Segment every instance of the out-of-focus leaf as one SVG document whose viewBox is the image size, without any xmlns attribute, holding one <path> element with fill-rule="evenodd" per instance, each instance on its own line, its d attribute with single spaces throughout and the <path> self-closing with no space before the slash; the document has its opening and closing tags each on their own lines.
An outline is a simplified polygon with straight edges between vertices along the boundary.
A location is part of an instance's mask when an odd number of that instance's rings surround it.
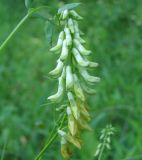
<svg viewBox="0 0 142 160">
<path fill-rule="evenodd" d="M 47 42 L 49 45 L 52 45 L 52 41 L 54 28 L 54 23 L 49 21 L 46 23 L 45 32 L 45 34 Z"/>
<path fill-rule="evenodd" d="M 31 5 L 34 0 L 25 0 L 25 5 L 27 9 L 31 8 Z"/>
<path fill-rule="evenodd" d="M 61 7 L 58 11 L 58 13 L 60 13 L 67 9 L 67 10 L 75 8 L 81 4 L 82 3 L 69 3 L 71 4 L 67 4 Z"/>
</svg>

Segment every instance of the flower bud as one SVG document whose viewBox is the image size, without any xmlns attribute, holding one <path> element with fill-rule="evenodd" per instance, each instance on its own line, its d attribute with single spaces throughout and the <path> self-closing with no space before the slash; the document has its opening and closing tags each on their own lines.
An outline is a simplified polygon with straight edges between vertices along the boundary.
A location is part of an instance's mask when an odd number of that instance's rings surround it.
<svg viewBox="0 0 142 160">
<path fill-rule="evenodd" d="M 73 20 L 75 33 L 80 33 L 79 27 L 78 26 L 78 22 L 75 20 Z"/>
<path fill-rule="evenodd" d="M 83 58 L 89 63 L 88 66 L 89 67 L 93 68 L 98 66 L 98 63 L 89 61 L 86 57 Z"/>
<path fill-rule="evenodd" d="M 80 85 L 79 80 L 76 74 L 73 74 L 74 82 L 74 89 L 75 95 L 83 101 L 85 101 L 85 97 L 83 93 L 83 91 Z"/>
<path fill-rule="evenodd" d="M 79 148 L 80 150 L 81 146 L 79 139 L 78 139 L 74 137 L 69 134 L 68 134 L 65 132 L 61 130 L 58 130 L 58 134 L 63 138 L 64 138 L 64 141 L 62 142 L 63 144 L 67 141 L 73 144 L 78 148 Z"/>
<path fill-rule="evenodd" d="M 59 76 L 61 73 L 63 69 L 63 62 L 59 60 L 57 61 L 57 65 L 55 69 L 49 72 L 50 75 L 55 76 Z"/>
<path fill-rule="evenodd" d="M 92 88 L 90 88 L 86 86 L 86 88 L 84 85 L 83 89 L 86 93 L 91 95 L 96 94 L 96 90 Z"/>
<path fill-rule="evenodd" d="M 72 88 L 74 83 L 72 72 L 72 71 L 70 66 L 67 66 L 66 69 L 66 89 L 68 90 Z"/>
<path fill-rule="evenodd" d="M 78 101 L 78 105 L 80 109 L 80 113 L 82 118 L 88 121 L 90 120 L 90 115 L 85 106 L 85 103 L 80 101 Z"/>
<path fill-rule="evenodd" d="M 63 13 L 62 19 L 65 20 L 68 16 L 69 13 L 68 10 L 64 10 Z"/>
<path fill-rule="evenodd" d="M 72 17 L 73 18 L 77 19 L 78 20 L 82 20 L 84 18 L 82 17 L 78 14 L 78 13 L 73 10 L 72 11 L 71 9 L 70 14 Z"/>
<path fill-rule="evenodd" d="M 92 128 L 85 122 L 87 121 L 85 121 L 81 118 L 77 121 L 78 123 L 79 128 L 87 130 L 92 131 Z"/>
<path fill-rule="evenodd" d="M 89 62 L 89 65 L 87 66 L 92 67 L 97 67 L 98 65 L 98 63 L 93 62 Z"/>
<path fill-rule="evenodd" d="M 66 28 L 64 29 L 66 37 L 67 46 L 71 46 L 72 44 L 72 39 L 71 34 L 69 28 Z"/>
<path fill-rule="evenodd" d="M 67 95 L 70 103 L 71 109 L 73 113 L 75 119 L 78 120 L 80 116 L 80 112 L 75 101 L 73 94 L 70 92 L 68 92 Z"/>
<path fill-rule="evenodd" d="M 88 94 L 92 95 L 96 94 L 96 90 L 93 88 L 88 87 L 86 84 L 82 83 L 81 84 L 81 85 L 85 93 L 86 92 Z"/>
<path fill-rule="evenodd" d="M 61 145 L 67 144 L 67 142 L 64 137 L 61 137 Z"/>
<path fill-rule="evenodd" d="M 70 108 L 71 107 L 67 107 L 68 121 L 68 127 L 72 136 L 75 136 L 77 132 L 77 124 L 73 115 L 72 116 L 72 112 Z"/>
<path fill-rule="evenodd" d="M 63 43 L 62 49 L 60 57 L 60 61 L 61 60 L 63 61 L 67 59 L 68 55 L 68 49 L 66 40 L 64 40 Z"/>
<path fill-rule="evenodd" d="M 68 21 L 68 26 L 72 34 L 74 34 L 74 24 L 72 19 L 70 18 Z"/>
<path fill-rule="evenodd" d="M 74 38 L 75 36 L 75 40 L 76 38 L 80 43 L 84 44 L 82 43 L 86 43 L 86 41 L 80 37 L 79 33 L 75 33 Z"/>
<path fill-rule="evenodd" d="M 85 55 L 90 55 L 91 51 L 85 49 L 81 44 L 78 39 L 74 39 L 74 44 L 81 54 L 87 56 Z"/>
<path fill-rule="evenodd" d="M 65 69 L 63 69 L 62 74 L 60 78 L 58 78 L 58 89 L 57 93 L 53 95 L 48 97 L 48 99 L 52 101 L 53 102 L 60 102 L 62 100 L 64 92 L 64 74 L 65 70 L 64 72 Z"/>
<path fill-rule="evenodd" d="M 58 38 L 57 45 L 56 46 L 50 49 L 50 51 L 56 51 L 60 50 L 60 49 L 62 46 L 64 38 L 64 31 L 63 31 L 61 32 L 60 33 Z"/>
<path fill-rule="evenodd" d="M 62 156 L 66 159 L 69 159 L 71 155 L 71 153 L 69 149 L 68 144 L 64 137 L 61 137 L 61 152 Z"/>
<path fill-rule="evenodd" d="M 79 139 L 72 136 L 68 134 L 65 136 L 65 137 L 67 141 L 68 141 L 73 144 L 78 148 L 81 149 L 81 143 Z"/>
<path fill-rule="evenodd" d="M 73 22 L 74 24 L 75 36 L 74 34 L 75 39 L 76 39 L 81 43 L 86 43 L 86 41 L 80 37 L 80 31 L 78 26 L 78 22 L 74 20 Z"/>
<path fill-rule="evenodd" d="M 74 48 L 73 47 L 72 52 L 76 60 L 79 65 L 84 67 L 88 66 L 89 63 L 85 61 L 76 48 Z"/>
<path fill-rule="evenodd" d="M 99 77 L 95 77 L 88 74 L 87 70 L 85 68 L 81 68 L 80 66 L 79 71 L 80 73 L 84 79 L 88 82 L 94 83 L 95 82 L 99 82 L 100 80 L 100 78 Z"/>
<path fill-rule="evenodd" d="M 66 134 L 67 133 L 61 130 L 58 130 L 58 134 L 62 137 L 65 137 Z"/>
</svg>

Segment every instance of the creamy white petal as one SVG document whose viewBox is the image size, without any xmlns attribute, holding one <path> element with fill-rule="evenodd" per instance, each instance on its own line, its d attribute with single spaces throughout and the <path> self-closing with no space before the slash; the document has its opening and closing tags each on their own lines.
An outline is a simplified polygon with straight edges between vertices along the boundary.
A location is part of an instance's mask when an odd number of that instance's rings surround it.
<svg viewBox="0 0 142 160">
<path fill-rule="evenodd" d="M 74 87 L 73 86 L 74 83 L 72 71 L 70 66 L 67 66 L 66 69 L 66 89 L 68 90 Z"/>
<path fill-rule="evenodd" d="M 83 46 L 78 39 L 74 39 L 74 41 L 73 41 L 75 46 L 79 51 L 82 55 L 87 56 L 85 55 L 90 55 L 91 51 L 90 50 L 86 50 Z"/>
<path fill-rule="evenodd" d="M 80 66 L 84 66 L 84 67 L 88 66 L 89 63 L 85 61 L 76 48 L 73 48 L 72 52 L 77 62 Z"/>
</svg>

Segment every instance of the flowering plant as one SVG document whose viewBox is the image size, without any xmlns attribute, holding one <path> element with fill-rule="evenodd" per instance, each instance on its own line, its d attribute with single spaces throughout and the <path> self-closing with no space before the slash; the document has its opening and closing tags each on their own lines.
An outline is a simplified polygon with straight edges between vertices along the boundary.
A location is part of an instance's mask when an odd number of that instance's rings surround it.
<svg viewBox="0 0 142 160">
<path fill-rule="evenodd" d="M 78 21 L 83 19 L 77 12 L 71 9 L 65 9 L 58 13 L 59 20 L 63 30 L 60 32 L 57 43 L 54 47 L 49 50 L 56 53 L 60 56 L 57 61 L 57 65 L 54 70 L 49 73 L 53 78 L 58 78 L 58 88 L 57 93 L 48 97 L 48 100 L 58 103 L 62 101 L 64 96 L 68 103 L 64 104 L 63 112 L 66 112 L 67 118 L 68 128 L 58 129 L 58 133 L 61 137 L 61 152 L 64 158 L 67 159 L 70 157 L 70 152 L 69 143 L 71 143 L 75 146 L 80 149 L 81 147 L 81 140 L 80 138 L 81 130 L 91 130 L 90 126 L 87 124 L 90 119 L 90 115 L 89 115 L 87 103 L 85 94 L 91 94 L 95 93 L 95 90 L 88 87 L 88 85 L 96 83 L 100 81 L 100 77 L 91 76 L 88 72 L 87 68 L 94 68 L 98 66 L 98 63 L 92 62 L 88 60 L 88 57 L 91 53 L 91 51 L 86 49 L 83 45 L 87 42 L 80 36 L 84 33 L 80 32 Z"/>
<path fill-rule="evenodd" d="M 57 18 L 59 20 L 62 30 L 59 34 L 58 38 L 57 43 L 54 47 L 49 50 L 59 55 L 56 67 L 49 73 L 51 77 L 58 79 L 58 88 L 57 93 L 48 97 L 48 101 L 49 100 L 54 103 L 63 103 L 63 105 L 56 109 L 61 112 L 63 116 L 59 116 L 59 120 L 58 120 L 56 125 L 52 132 L 48 142 L 37 156 L 35 160 L 41 159 L 42 155 L 59 134 L 60 135 L 61 141 L 61 152 L 64 158 L 67 159 L 70 157 L 71 153 L 69 144 L 71 143 L 75 146 L 80 149 L 81 147 L 81 140 L 80 136 L 82 130 L 91 130 L 91 127 L 87 124 L 90 119 L 86 97 L 86 94 L 95 94 L 95 90 L 91 86 L 100 81 L 101 78 L 90 75 L 88 71 L 89 68 L 94 68 L 98 66 L 98 63 L 89 61 L 88 57 L 92 52 L 84 47 L 84 44 L 87 42 L 81 36 L 85 34 L 79 29 L 79 21 L 84 19 L 73 9 L 79 5 L 79 3 L 73 3 L 65 5 L 59 9 L 57 15 L 53 19 L 49 19 L 38 14 L 35 15 L 51 23 Z M 25 0 L 25 5 L 27 9 L 27 13 L 21 20 L 0 46 L 0 52 L 7 45 L 10 40 L 15 34 L 19 28 L 23 25 L 25 21 L 40 10 L 49 6 L 41 6 L 33 9 L 32 5 L 34 0 Z M 67 100 L 65 104 L 63 100 Z"/>
</svg>

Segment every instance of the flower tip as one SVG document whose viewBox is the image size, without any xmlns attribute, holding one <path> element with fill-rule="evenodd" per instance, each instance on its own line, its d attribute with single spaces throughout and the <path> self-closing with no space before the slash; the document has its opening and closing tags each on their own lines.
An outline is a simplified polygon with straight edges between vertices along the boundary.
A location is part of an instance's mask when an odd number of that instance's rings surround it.
<svg viewBox="0 0 142 160">
<path fill-rule="evenodd" d="M 59 131 L 57 131 L 59 135 L 63 136 L 62 137 L 66 135 L 67 134 L 63 131 L 59 129 L 57 130 Z"/>
<path fill-rule="evenodd" d="M 96 82 L 100 82 L 101 78 L 99 77 L 95 77 L 96 81 Z"/>
<path fill-rule="evenodd" d="M 48 99 L 46 100 L 51 100 L 51 96 L 50 96 L 46 98 Z"/>
<path fill-rule="evenodd" d="M 51 48 L 50 51 L 53 52 L 54 50 L 54 48 Z"/>
</svg>

